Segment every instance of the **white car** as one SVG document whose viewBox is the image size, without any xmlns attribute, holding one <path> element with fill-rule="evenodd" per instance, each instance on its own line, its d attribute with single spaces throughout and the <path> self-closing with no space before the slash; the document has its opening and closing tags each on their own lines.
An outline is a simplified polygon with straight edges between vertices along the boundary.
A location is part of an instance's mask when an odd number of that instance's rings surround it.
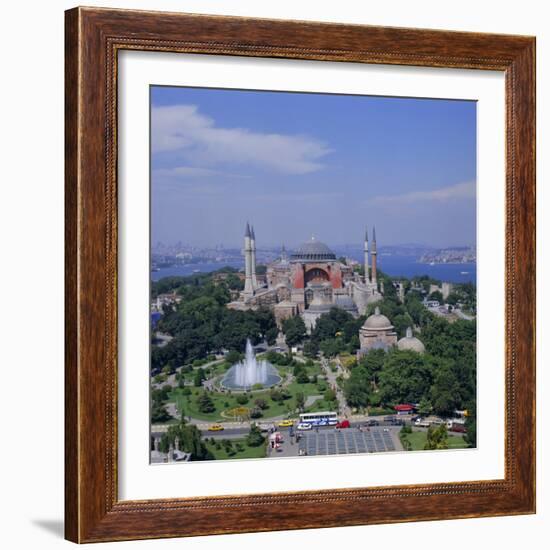
<svg viewBox="0 0 550 550">
<path fill-rule="evenodd" d="M 309 423 L 299 423 L 296 427 L 297 430 L 310 430 L 312 429 L 312 425 Z"/>
<path fill-rule="evenodd" d="M 430 425 L 430 423 L 424 419 L 423 418 L 419 418 L 415 421 L 414 425 L 420 427 L 429 427 Z"/>
</svg>

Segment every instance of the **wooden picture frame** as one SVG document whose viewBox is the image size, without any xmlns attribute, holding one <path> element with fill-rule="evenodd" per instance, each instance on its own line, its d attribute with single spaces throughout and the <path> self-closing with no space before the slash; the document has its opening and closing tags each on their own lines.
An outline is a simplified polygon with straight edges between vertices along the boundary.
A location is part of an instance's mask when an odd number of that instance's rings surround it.
<svg viewBox="0 0 550 550">
<path fill-rule="evenodd" d="M 66 474 L 66 538 L 75 542 L 92 542 L 444 519 L 535 513 L 535 41 L 533 37 L 210 16 L 87 8 L 75 8 L 66 12 L 66 271 L 66 388 L 65 392 Z M 117 53 L 128 49 L 201 54 L 211 54 L 502 71 L 505 75 L 506 97 L 506 342 L 505 478 L 480 481 L 263 494 L 136 501 L 120 501 L 117 495 Z"/>
</svg>

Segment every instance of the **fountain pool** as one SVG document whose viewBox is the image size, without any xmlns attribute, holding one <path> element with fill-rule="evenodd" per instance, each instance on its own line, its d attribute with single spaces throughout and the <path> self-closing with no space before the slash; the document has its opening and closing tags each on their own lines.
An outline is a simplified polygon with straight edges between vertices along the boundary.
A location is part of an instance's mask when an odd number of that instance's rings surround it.
<svg viewBox="0 0 550 550">
<path fill-rule="evenodd" d="M 245 359 L 242 361 L 233 365 L 228 371 L 221 382 L 222 386 L 229 389 L 240 389 L 244 390 L 249 389 L 256 384 L 260 384 L 265 387 L 269 387 L 275 385 L 282 380 L 275 367 L 267 361 L 263 360 L 257 361 L 251 342 L 247 339 L 245 354 Z"/>
</svg>

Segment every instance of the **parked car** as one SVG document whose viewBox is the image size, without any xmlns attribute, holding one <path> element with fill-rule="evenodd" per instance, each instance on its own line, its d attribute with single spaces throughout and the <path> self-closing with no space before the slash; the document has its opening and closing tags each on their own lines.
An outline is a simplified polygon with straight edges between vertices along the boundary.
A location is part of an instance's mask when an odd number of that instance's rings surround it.
<svg viewBox="0 0 550 550">
<path fill-rule="evenodd" d="M 467 431 L 466 427 L 465 426 L 463 423 L 452 423 L 451 427 L 449 429 L 450 431 L 458 433 L 466 433 Z"/>
<path fill-rule="evenodd" d="M 280 421 L 278 424 L 279 427 L 290 427 L 294 425 L 294 421 L 290 419 L 287 419 Z"/>
<path fill-rule="evenodd" d="M 414 424 L 415 426 L 420 427 L 424 427 L 428 428 L 430 426 L 430 422 L 426 421 L 425 419 L 419 418 L 414 422 Z"/>
<path fill-rule="evenodd" d="M 451 430 L 454 424 L 459 424 L 463 425 L 465 424 L 465 420 L 463 419 L 451 419 L 447 421 L 447 428 Z"/>
<path fill-rule="evenodd" d="M 296 427 L 297 430 L 304 430 L 302 431 L 311 430 L 312 428 L 312 424 L 308 423 L 299 423 Z"/>
<path fill-rule="evenodd" d="M 439 426 L 445 424 L 445 421 L 441 419 L 432 419 L 430 422 L 431 425 Z"/>
<path fill-rule="evenodd" d="M 336 428 L 350 428 L 351 426 L 349 420 L 345 419 L 347 420 L 343 420 L 338 422 L 337 421 Z"/>
</svg>

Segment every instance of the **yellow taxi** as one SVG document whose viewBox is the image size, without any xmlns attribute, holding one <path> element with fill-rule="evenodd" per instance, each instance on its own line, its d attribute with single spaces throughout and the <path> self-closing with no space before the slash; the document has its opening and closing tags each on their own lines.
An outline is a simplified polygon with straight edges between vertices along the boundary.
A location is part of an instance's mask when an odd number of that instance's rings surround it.
<svg viewBox="0 0 550 550">
<path fill-rule="evenodd" d="M 220 424 L 213 424 L 207 429 L 210 431 L 217 432 L 215 431 L 220 431 L 224 430 L 224 427 Z"/>
<path fill-rule="evenodd" d="M 279 427 L 291 427 L 294 425 L 294 421 L 289 419 L 287 419 L 280 421 L 278 424 Z"/>
</svg>

